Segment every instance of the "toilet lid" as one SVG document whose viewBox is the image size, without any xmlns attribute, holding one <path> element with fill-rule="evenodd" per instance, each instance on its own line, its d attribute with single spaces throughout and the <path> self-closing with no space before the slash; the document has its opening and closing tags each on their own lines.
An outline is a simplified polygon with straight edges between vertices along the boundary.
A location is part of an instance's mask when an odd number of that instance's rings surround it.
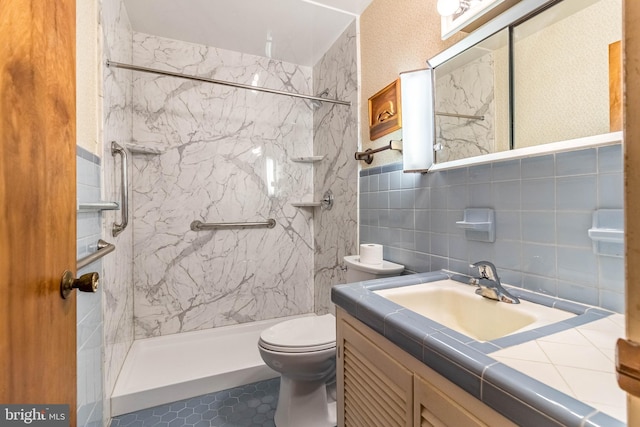
<svg viewBox="0 0 640 427">
<path fill-rule="evenodd" d="M 321 316 L 312 316 L 293 319 L 279 323 L 263 331 L 260 336 L 260 345 L 269 350 L 284 352 L 295 352 L 318 351 L 335 347 L 336 343 L 336 325 L 335 318 L 332 314 L 328 314 Z"/>
</svg>

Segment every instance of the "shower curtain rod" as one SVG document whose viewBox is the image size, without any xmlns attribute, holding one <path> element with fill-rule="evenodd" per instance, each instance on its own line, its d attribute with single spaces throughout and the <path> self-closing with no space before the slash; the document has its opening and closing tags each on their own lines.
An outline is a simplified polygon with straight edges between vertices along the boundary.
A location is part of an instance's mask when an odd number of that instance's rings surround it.
<svg viewBox="0 0 640 427">
<path fill-rule="evenodd" d="M 160 70 L 156 69 L 133 65 L 107 60 L 106 63 L 107 67 L 113 67 L 149 73 L 192 80 L 237 88 L 263 92 L 280 95 L 285 95 L 298 98 L 343 105 L 351 106 L 351 102 L 334 99 L 329 99 L 318 96 L 306 95 L 266 88 L 257 87 L 249 85 L 202 77 Z"/>
</svg>

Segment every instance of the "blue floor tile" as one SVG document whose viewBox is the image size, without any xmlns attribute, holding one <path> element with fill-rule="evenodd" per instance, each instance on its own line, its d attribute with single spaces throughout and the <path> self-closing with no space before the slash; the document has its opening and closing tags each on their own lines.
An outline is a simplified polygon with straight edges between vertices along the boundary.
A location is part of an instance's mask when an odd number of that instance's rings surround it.
<svg viewBox="0 0 640 427">
<path fill-rule="evenodd" d="M 135 412 L 113 418 L 110 427 L 264 427 L 276 427 L 273 420 L 278 399 L 279 385 L 279 378 L 268 380 L 214 393 Z"/>
</svg>

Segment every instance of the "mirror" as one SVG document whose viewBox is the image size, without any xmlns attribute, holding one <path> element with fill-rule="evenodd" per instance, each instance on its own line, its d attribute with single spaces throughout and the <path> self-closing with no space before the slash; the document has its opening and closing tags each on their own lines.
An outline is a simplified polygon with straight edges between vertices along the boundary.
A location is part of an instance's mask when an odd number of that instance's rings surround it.
<svg viewBox="0 0 640 427">
<path fill-rule="evenodd" d="M 514 122 L 513 147 L 517 148 L 601 134 L 610 132 L 609 121 L 609 45 L 622 39 L 622 11 L 621 0 L 565 0 L 555 6 L 513 28 L 513 80 Z"/>
<path fill-rule="evenodd" d="M 509 73 L 508 50 L 508 29 L 504 29 L 435 68 L 434 76 L 435 92 L 435 139 L 436 163 L 444 162 L 482 155 L 509 149 Z"/>
<path fill-rule="evenodd" d="M 611 132 L 609 93 L 609 45 L 622 38 L 622 0 L 580 0 L 546 1 L 545 6 L 553 5 L 540 12 L 540 2 L 524 0 L 512 9 L 429 61 L 434 70 L 435 162 L 440 163 L 493 153 Z"/>
</svg>

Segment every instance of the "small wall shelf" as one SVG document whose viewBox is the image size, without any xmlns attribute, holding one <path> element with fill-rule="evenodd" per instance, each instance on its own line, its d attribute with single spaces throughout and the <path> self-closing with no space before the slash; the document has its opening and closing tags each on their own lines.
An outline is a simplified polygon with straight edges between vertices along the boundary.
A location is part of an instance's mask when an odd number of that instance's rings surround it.
<svg viewBox="0 0 640 427">
<path fill-rule="evenodd" d="M 323 210 L 331 210 L 333 206 L 334 202 L 334 198 L 331 190 L 327 190 L 323 195 L 322 201 L 302 202 L 297 202 L 291 203 L 292 206 L 302 208 L 309 208 L 322 207 Z"/>
<path fill-rule="evenodd" d="M 115 202 L 98 201 L 100 202 L 78 202 L 77 207 L 77 212 L 94 212 L 106 210 L 119 210 L 120 208 L 119 204 Z"/>
<path fill-rule="evenodd" d="M 624 218 L 622 209 L 601 209 L 593 212 L 592 227 L 588 231 L 588 237 L 592 240 L 594 253 L 600 255 L 616 257 L 622 257 L 624 253 Z"/>
<path fill-rule="evenodd" d="M 138 154 L 139 155 L 158 155 L 163 154 L 166 150 L 160 148 L 141 145 L 134 144 L 128 143 L 130 144 L 126 144 L 126 148 L 134 155 Z"/>
<path fill-rule="evenodd" d="M 321 206 L 321 202 L 294 202 L 296 203 L 291 203 L 291 207 L 292 206 L 300 208 L 310 208 L 319 207 Z"/>
<path fill-rule="evenodd" d="M 289 159 L 293 162 L 302 163 L 314 163 L 322 161 L 325 157 L 324 155 L 322 156 L 317 156 L 297 157 L 292 157 Z"/>
<path fill-rule="evenodd" d="M 464 216 L 462 221 L 457 221 L 456 225 L 460 228 L 464 229 L 467 240 L 486 242 L 495 242 L 495 217 L 493 209 L 483 208 L 467 208 L 464 212 Z"/>
<path fill-rule="evenodd" d="M 607 242 L 616 243 L 623 243 L 624 239 L 624 230 L 618 229 L 594 228 L 588 229 L 588 234 L 591 239 L 595 241 Z"/>
</svg>

